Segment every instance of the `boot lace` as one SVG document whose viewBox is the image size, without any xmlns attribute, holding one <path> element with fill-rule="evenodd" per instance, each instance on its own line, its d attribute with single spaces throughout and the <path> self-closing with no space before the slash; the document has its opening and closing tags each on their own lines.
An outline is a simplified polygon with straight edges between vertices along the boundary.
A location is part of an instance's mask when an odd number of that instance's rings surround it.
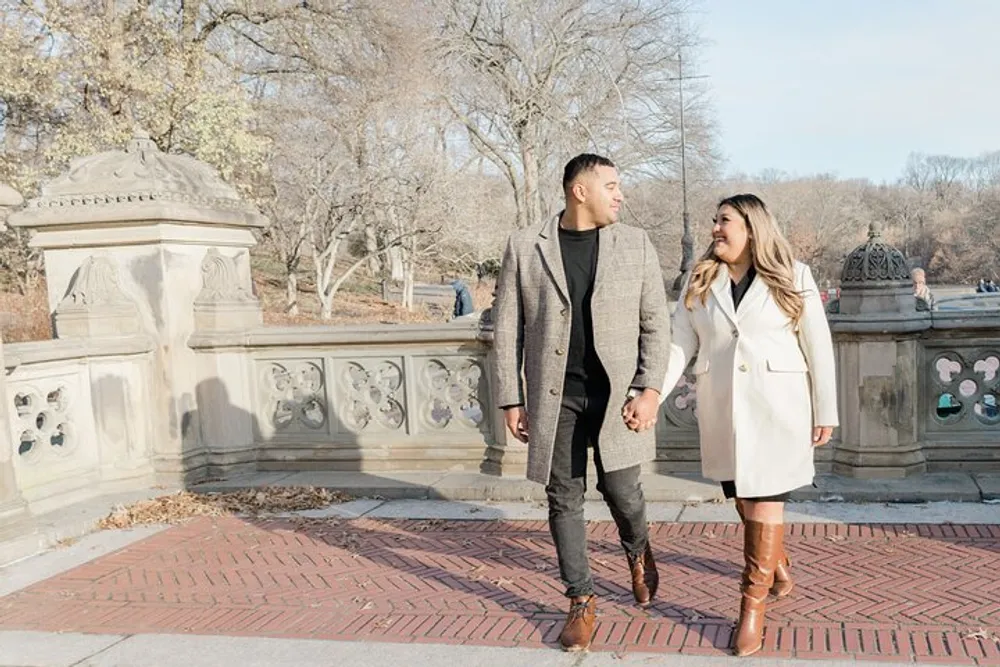
<svg viewBox="0 0 1000 667">
<path fill-rule="evenodd" d="M 584 601 L 571 603 L 567 623 L 584 618 L 587 612 L 589 604 L 589 599 Z"/>
</svg>

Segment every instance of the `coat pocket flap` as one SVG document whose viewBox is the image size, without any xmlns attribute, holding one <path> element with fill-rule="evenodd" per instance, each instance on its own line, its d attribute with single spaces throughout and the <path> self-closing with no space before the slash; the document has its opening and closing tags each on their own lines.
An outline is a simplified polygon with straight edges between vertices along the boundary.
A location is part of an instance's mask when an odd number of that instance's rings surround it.
<svg viewBox="0 0 1000 667">
<path fill-rule="evenodd" d="M 775 357 L 767 359 L 767 367 L 770 372 L 807 372 L 808 368 L 803 358 L 799 357 Z"/>
<path fill-rule="evenodd" d="M 696 358 L 693 366 L 692 373 L 695 375 L 699 375 L 703 374 L 709 370 L 709 358 L 703 358 L 700 356 Z"/>
</svg>

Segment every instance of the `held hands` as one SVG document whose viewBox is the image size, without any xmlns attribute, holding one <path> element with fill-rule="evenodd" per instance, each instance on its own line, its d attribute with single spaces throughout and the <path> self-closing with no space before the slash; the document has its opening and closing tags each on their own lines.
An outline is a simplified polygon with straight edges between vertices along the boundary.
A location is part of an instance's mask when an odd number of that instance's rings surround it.
<svg viewBox="0 0 1000 667">
<path fill-rule="evenodd" d="M 828 443 L 832 437 L 833 427 L 827 426 L 817 426 L 813 428 L 813 446 L 816 447 L 822 446 Z"/>
<path fill-rule="evenodd" d="M 659 404 L 659 391 L 647 388 L 639 395 L 627 401 L 622 410 L 623 420 L 628 428 L 636 432 L 643 432 L 654 426 L 657 420 Z"/>
<path fill-rule="evenodd" d="M 518 406 L 504 409 L 504 417 L 507 428 L 516 439 L 523 443 L 527 443 L 529 434 L 529 425 L 527 412 L 523 406 Z"/>
</svg>

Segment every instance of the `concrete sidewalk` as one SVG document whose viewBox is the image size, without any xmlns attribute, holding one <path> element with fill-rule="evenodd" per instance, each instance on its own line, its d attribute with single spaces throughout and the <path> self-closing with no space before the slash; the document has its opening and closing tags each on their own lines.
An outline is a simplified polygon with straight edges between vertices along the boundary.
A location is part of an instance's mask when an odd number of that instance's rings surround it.
<svg viewBox="0 0 1000 667">
<path fill-rule="evenodd" d="M 540 501 L 545 499 L 543 486 L 519 477 L 503 477 L 458 471 L 449 472 L 349 472 L 302 471 L 298 472 L 264 472 L 198 484 L 192 490 L 217 491 L 273 485 L 292 486 L 306 485 L 340 490 L 357 497 L 378 497 L 388 499 L 427 499 L 469 501 Z M 900 479 L 856 479 L 827 474 L 816 475 L 814 487 L 805 487 L 792 493 L 791 501 L 852 502 L 931 502 L 944 501 L 963 502 L 1000 501 L 1000 473 L 935 473 Z M 710 502 L 724 499 L 719 484 L 696 475 L 646 473 L 641 478 L 647 502 Z M 588 498 L 595 500 L 601 498 L 591 483 Z M 592 469 L 587 479 L 596 479 Z"/>
<path fill-rule="evenodd" d="M 680 667 L 720 667 L 724 665 L 794 667 L 844 667 L 885 662 L 794 660 L 688 656 L 640 653 L 601 653 L 569 654 L 547 649 L 447 646 L 428 644 L 408 644 L 181 635 L 103 635 L 0 631 L 0 667 L 385 667 L 389 665 L 404 665 L 408 667 L 439 667 L 450 664 L 471 667 L 614 667 L 621 665 L 670 665 Z"/>
<path fill-rule="evenodd" d="M 271 485 L 323 487 L 342 491 L 360 500 L 328 510 L 345 517 L 406 511 L 429 512 L 444 505 L 409 505 L 409 510 L 400 510 L 398 505 L 384 503 L 388 500 L 450 500 L 460 504 L 445 517 L 425 516 L 419 518 L 470 518 L 473 513 L 485 512 L 484 518 L 544 518 L 544 487 L 524 479 L 462 472 L 387 472 L 381 473 L 304 471 L 300 472 L 266 472 L 207 482 L 192 487 L 193 492 L 227 491 Z M 828 520 L 839 521 L 869 521 L 868 503 L 880 507 L 886 503 L 928 504 L 929 513 L 914 515 L 935 517 L 924 522 L 942 522 L 957 511 L 969 512 L 970 518 L 960 522 L 979 523 L 974 517 L 1000 517 L 1000 474 L 937 473 L 903 479 L 859 480 L 830 475 L 817 475 L 815 486 L 797 490 L 788 509 L 799 521 Z M 85 535 L 116 506 L 175 492 L 178 488 L 162 487 L 144 491 L 98 497 L 45 515 L 29 517 L 0 527 L 0 566 L 24 558 Z M 651 508 L 651 520 L 686 521 L 730 521 L 736 516 L 724 500 L 718 484 L 693 475 L 645 474 L 642 479 L 648 503 L 664 505 L 662 509 Z M 467 503 L 506 503 L 502 511 L 475 505 Z M 594 504 L 595 518 L 608 518 L 602 504 Z M 933 509 L 937 503 L 955 503 L 951 510 Z M 587 499 L 599 502 L 600 495 L 592 488 Z M 971 505 L 959 511 L 957 503 Z M 844 504 L 843 513 L 836 508 Z"/>
</svg>

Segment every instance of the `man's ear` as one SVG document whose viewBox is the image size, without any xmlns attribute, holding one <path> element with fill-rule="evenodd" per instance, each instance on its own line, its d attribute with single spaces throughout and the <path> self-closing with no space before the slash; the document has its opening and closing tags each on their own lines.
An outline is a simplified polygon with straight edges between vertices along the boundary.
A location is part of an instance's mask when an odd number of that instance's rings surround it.
<svg viewBox="0 0 1000 667">
<path fill-rule="evenodd" d="M 579 182 L 574 183 L 571 190 L 576 199 L 580 201 L 581 203 L 586 201 L 587 191 L 586 187 L 583 183 Z"/>
</svg>

